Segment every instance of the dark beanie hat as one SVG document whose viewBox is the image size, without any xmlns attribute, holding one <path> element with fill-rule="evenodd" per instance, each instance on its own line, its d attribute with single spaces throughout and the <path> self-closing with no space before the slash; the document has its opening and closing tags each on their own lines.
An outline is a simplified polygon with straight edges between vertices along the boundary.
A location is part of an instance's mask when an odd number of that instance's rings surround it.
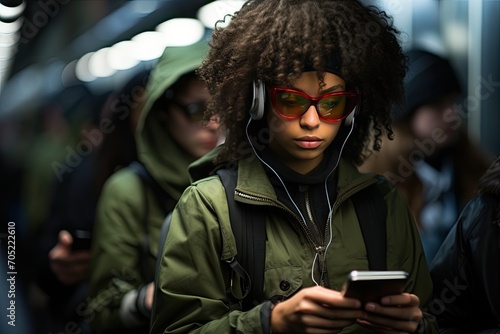
<svg viewBox="0 0 500 334">
<path fill-rule="evenodd" d="M 432 53 L 426 51 L 413 49 L 404 53 L 408 58 L 408 71 L 405 77 L 405 94 L 406 104 L 400 109 L 394 110 L 392 114 L 393 121 L 396 122 L 408 119 L 418 107 L 451 93 L 456 93 L 461 94 L 462 90 L 456 75 L 449 62 L 445 59 Z"/>
</svg>

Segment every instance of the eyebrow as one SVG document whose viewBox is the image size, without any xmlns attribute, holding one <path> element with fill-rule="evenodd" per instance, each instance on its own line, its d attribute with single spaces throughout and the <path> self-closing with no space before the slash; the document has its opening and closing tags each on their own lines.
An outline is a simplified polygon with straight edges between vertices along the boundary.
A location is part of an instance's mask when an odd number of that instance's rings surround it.
<svg viewBox="0 0 500 334">
<path fill-rule="evenodd" d="M 337 90 L 340 88 L 345 89 L 345 85 L 343 84 L 340 84 L 333 86 L 324 90 L 321 90 L 320 93 L 321 94 L 323 95 L 324 94 L 336 91 Z"/>
<path fill-rule="evenodd" d="M 339 84 L 320 91 L 320 95 L 323 95 L 332 92 L 337 91 L 339 88 L 344 89 L 345 89 L 345 85 L 343 84 Z M 295 90 L 300 91 L 304 93 L 305 93 L 303 90 L 293 86 L 291 88 Z"/>
</svg>

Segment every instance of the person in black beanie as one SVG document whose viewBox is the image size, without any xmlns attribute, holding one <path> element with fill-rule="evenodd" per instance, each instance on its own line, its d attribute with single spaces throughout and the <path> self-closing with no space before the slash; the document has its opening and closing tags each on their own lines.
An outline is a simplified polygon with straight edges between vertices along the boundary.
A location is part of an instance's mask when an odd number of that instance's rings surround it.
<svg viewBox="0 0 500 334">
<path fill-rule="evenodd" d="M 393 111 L 392 116 L 393 122 L 396 123 L 409 119 L 417 110 L 421 106 L 435 102 L 447 96 L 458 99 L 463 93 L 456 74 L 449 61 L 435 54 L 419 49 L 413 49 L 405 53 L 408 59 L 408 71 L 405 77 L 405 95 L 406 103 L 404 107 Z"/>
<path fill-rule="evenodd" d="M 427 261 L 430 263 L 454 222 L 465 205 L 474 195 L 476 183 L 492 162 L 493 158 L 487 155 L 468 135 L 466 131 L 463 106 L 463 91 L 453 67 L 447 59 L 425 50 L 413 49 L 405 53 L 408 60 L 408 71 L 405 77 L 405 104 L 402 108 L 394 109 L 391 116 L 393 133 L 385 136 L 381 144 L 381 150 L 370 155 L 359 169 L 365 172 L 373 172 L 384 175 L 394 183 L 407 199 L 414 214 L 418 225 Z"/>
</svg>

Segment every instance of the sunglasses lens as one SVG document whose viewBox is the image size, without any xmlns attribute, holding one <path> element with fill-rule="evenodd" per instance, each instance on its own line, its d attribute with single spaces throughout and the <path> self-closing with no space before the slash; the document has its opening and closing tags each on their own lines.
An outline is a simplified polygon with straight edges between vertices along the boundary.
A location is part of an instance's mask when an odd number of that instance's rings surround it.
<svg viewBox="0 0 500 334">
<path fill-rule="evenodd" d="M 331 120 L 338 120 L 344 116 L 347 110 L 346 106 L 348 105 L 347 96 L 343 95 L 339 95 L 335 96 L 330 96 L 320 100 L 318 103 L 318 109 L 322 117 Z"/>
<path fill-rule="evenodd" d="M 350 92 L 339 92 L 329 93 L 317 98 L 309 97 L 305 94 L 288 89 L 282 88 L 275 88 L 273 91 L 272 103 L 275 110 L 283 117 L 289 119 L 295 119 L 300 117 L 309 109 L 311 105 L 315 105 L 317 111 L 322 119 L 328 122 L 339 122 L 352 111 L 357 102 L 357 94 Z"/>
<path fill-rule="evenodd" d="M 206 109 L 206 105 L 203 101 L 198 103 L 192 103 L 185 106 L 185 111 L 189 118 L 193 121 L 202 121 L 203 119 L 204 113 Z"/>
<path fill-rule="evenodd" d="M 275 97 L 275 107 L 280 114 L 285 117 L 298 117 L 307 110 L 310 105 L 310 101 L 305 97 L 299 94 L 291 92 L 285 91 L 277 91 Z"/>
</svg>

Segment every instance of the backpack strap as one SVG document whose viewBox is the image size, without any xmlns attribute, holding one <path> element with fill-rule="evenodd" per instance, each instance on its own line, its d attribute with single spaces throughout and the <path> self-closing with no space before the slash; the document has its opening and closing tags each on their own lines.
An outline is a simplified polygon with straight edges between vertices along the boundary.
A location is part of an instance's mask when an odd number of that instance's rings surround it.
<svg viewBox="0 0 500 334">
<path fill-rule="evenodd" d="M 141 181 L 146 185 L 152 190 L 158 203 L 160 207 L 164 209 L 165 213 L 166 214 L 172 210 L 176 203 L 176 202 L 157 182 L 151 175 L 143 163 L 139 161 L 134 161 L 127 166 L 136 174 L 140 177 Z"/>
<path fill-rule="evenodd" d="M 237 180 L 237 170 L 218 169 L 217 174 L 225 187 L 232 229 L 235 237 L 238 252 L 237 256 L 230 264 L 234 272 L 239 275 L 242 282 L 243 297 L 238 298 L 230 291 L 233 298 L 240 300 L 242 310 L 247 310 L 264 300 L 263 292 L 266 242 L 265 215 L 263 210 L 249 210 L 244 203 L 234 202 L 234 191 Z M 381 178 L 378 183 L 373 184 L 355 194 L 352 198 L 366 247 L 370 270 L 387 270 L 387 229 L 386 225 L 387 209 L 383 192 L 380 188 Z"/>
<path fill-rule="evenodd" d="M 352 199 L 358 219 L 365 244 L 370 270 L 387 270 L 387 261 L 386 257 L 387 249 L 387 230 L 386 225 L 387 213 L 387 209 L 383 194 L 379 188 L 378 183 L 375 183 L 353 195 Z"/>
<path fill-rule="evenodd" d="M 234 272 L 241 278 L 243 297 L 236 297 L 230 290 L 230 294 L 234 298 L 240 301 L 241 310 L 248 310 L 264 300 L 263 291 L 265 262 L 266 240 L 266 218 L 263 210 L 248 209 L 246 204 L 234 201 L 234 196 L 237 180 L 237 169 L 220 169 L 216 172 L 225 188 L 228 206 L 231 225 L 235 239 L 237 248 L 237 256 L 229 263 Z"/>
<path fill-rule="evenodd" d="M 173 211 L 170 211 L 165 218 L 162 223 L 159 236 L 158 251 L 158 255 L 156 261 L 154 277 L 155 287 L 153 295 L 153 304 L 151 316 L 150 321 L 150 327 L 151 329 L 153 324 L 153 320 L 155 317 L 156 304 L 157 296 L 157 291 L 156 287 L 158 286 L 159 272 L 160 267 L 165 244 L 168 232 L 170 227 L 172 216 Z"/>
<path fill-rule="evenodd" d="M 144 213 L 141 221 L 145 232 L 144 238 L 141 244 L 141 248 L 144 255 L 149 254 L 149 228 L 148 224 L 149 210 L 149 203 L 146 188 L 148 188 L 153 191 L 155 197 L 158 202 L 158 204 L 164 211 L 166 213 L 171 211 L 175 205 L 175 201 L 168 195 L 154 179 L 144 165 L 144 164 L 139 161 L 134 161 L 128 165 L 128 168 L 141 178 L 143 193 L 143 197 L 145 201 L 144 208 Z M 154 280 L 154 274 L 151 274 L 147 266 L 147 261 L 140 261 L 141 273 L 145 280 Z"/>
</svg>

